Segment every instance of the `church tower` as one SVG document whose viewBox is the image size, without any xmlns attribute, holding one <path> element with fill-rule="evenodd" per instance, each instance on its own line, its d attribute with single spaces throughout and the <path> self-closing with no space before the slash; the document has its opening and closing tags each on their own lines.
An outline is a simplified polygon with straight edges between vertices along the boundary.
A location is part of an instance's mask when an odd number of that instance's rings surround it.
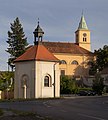
<svg viewBox="0 0 108 120">
<path fill-rule="evenodd" d="M 38 20 L 38 24 L 36 29 L 35 29 L 33 33 L 34 35 L 34 45 L 42 43 L 43 37 L 44 32 L 43 31 L 39 24 L 39 18 Z"/>
<path fill-rule="evenodd" d="M 89 51 L 91 51 L 91 47 L 90 36 L 90 30 L 88 29 L 83 13 L 81 17 L 81 18 L 77 31 L 75 33 L 76 44 L 85 49 Z"/>
</svg>

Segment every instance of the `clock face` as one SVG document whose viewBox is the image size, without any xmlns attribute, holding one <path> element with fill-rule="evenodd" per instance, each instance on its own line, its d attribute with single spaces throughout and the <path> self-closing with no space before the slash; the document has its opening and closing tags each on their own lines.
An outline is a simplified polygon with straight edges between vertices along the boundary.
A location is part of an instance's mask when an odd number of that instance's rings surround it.
<svg viewBox="0 0 108 120">
<path fill-rule="evenodd" d="M 86 37 L 88 35 L 85 33 L 83 33 L 83 36 Z"/>
</svg>

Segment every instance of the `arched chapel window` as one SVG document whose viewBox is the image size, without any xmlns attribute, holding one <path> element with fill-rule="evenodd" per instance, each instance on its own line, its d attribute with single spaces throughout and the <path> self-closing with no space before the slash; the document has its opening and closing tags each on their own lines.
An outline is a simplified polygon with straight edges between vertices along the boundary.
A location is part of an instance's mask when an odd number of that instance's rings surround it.
<svg viewBox="0 0 108 120">
<path fill-rule="evenodd" d="M 23 76 L 22 74 L 21 81 L 21 86 L 23 89 L 22 94 L 24 99 L 25 98 L 26 100 L 27 96 L 27 89 L 29 85 L 28 84 L 28 79 L 29 81 L 28 75 L 24 74 Z"/>
<path fill-rule="evenodd" d="M 60 63 L 61 64 L 67 64 L 65 60 L 61 60 Z"/>
<path fill-rule="evenodd" d="M 75 59 L 74 62 L 73 60 L 71 64 L 76 65 L 78 65 L 78 63 Z"/>
<path fill-rule="evenodd" d="M 44 87 L 51 87 L 52 84 L 51 77 L 48 75 L 44 77 Z"/>
</svg>

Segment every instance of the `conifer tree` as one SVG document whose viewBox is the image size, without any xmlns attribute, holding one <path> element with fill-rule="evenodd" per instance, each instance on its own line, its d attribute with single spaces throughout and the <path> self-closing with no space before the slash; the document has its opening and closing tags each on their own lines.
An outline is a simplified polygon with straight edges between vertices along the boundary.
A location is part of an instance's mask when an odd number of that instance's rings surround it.
<svg viewBox="0 0 108 120">
<path fill-rule="evenodd" d="M 18 16 L 14 21 L 13 23 L 10 23 L 11 27 L 10 26 L 11 31 L 8 31 L 8 40 L 5 42 L 7 42 L 9 46 L 6 51 L 10 54 L 10 56 L 8 60 L 8 64 L 12 69 L 13 71 L 14 66 L 13 62 L 14 60 L 25 52 L 25 49 L 28 44 L 27 41 L 27 37 L 26 39 L 25 35 L 23 31 L 23 28 L 20 22 Z"/>
</svg>

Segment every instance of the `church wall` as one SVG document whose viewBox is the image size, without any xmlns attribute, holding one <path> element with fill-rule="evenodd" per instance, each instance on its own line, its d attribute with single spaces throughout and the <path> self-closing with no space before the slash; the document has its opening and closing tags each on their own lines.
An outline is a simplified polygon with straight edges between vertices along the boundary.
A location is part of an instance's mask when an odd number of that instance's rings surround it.
<svg viewBox="0 0 108 120">
<path fill-rule="evenodd" d="M 28 85 L 27 86 L 26 92 L 27 94 L 26 93 L 26 98 L 34 98 L 34 62 L 33 61 L 29 62 L 31 61 L 27 62 L 29 61 L 25 62 L 19 62 L 15 63 L 16 68 L 15 73 L 15 82 L 14 86 L 15 84 L 14 88 L 15 86 L 14 97 L 17 98 L 24 98 L 24 84 Z M 23 76 L 26 77 L 24 79 L 26 79 L 26 83 L 23 83 Z"/>
<path fill-rule="evenodd" d="M 55 62 L 50 62 L 40 61 L 36 61 L 36 85 L 35 83 L 36 87 L 36 88 L 35 92 L 36 90 L 35 97 L 37 98 L 52 97 L 54 97 L 54 85 L 53 87 L 54 79 L 54 66 Z M 51 77 L 51 83 L 49 87 L 45 87 L 44 84 L 44 79 L 46 75 L 47 77 L 47 75 Z M 59 88 L 59 83 L 56 84 L 58 84 L 58 88 Z M 60 92 L 56 93 L 59 97 L 58 93 Z M 56 89 L 58 90 L 60 89 Z"/>
<path fill-rule="evenodd" d="M 92 61 L 93 60 L 93 56 L 83 55 L 79 55 L 65 54 L 53 54 L 60 60 L 65 60 L 67 64 L 60 64 L 59 66 L 60 70 L 65 70 L 65 75 L 69 75 L 80 76 L 88 76 L 89 74 L 89 67 L 91 66 L 87 65 L 89 61 Z M 71 64 L 75 59 L 78 63 L 78 65 L 74 64 Z"/>
<path fill-rule="evenodd" d="M 78 43 L 80 47 L 81 47 L 89 51 L 91 51 L 91 47 L 90 36 L 90 31 L 88 30 L 84 30 L 80 29 L 82 30 L 78 30 L 74 33 L 76 33 L 76 43 Z M 86 38 L 86 42 L 84 39 L 82 38 Z M 86 36 L 83 35 L 86 34 Z"/>
<path fill-rule="evenodd" d="M 83 38 L 84 37 L 83 34 L 86 33 L 87 43 L 90 43 L 90 31 L 88 30 L 78 30 L 79 36 L 79 43 L 82 42 L 80 43 L 84 43 Z"/>
</svg>

